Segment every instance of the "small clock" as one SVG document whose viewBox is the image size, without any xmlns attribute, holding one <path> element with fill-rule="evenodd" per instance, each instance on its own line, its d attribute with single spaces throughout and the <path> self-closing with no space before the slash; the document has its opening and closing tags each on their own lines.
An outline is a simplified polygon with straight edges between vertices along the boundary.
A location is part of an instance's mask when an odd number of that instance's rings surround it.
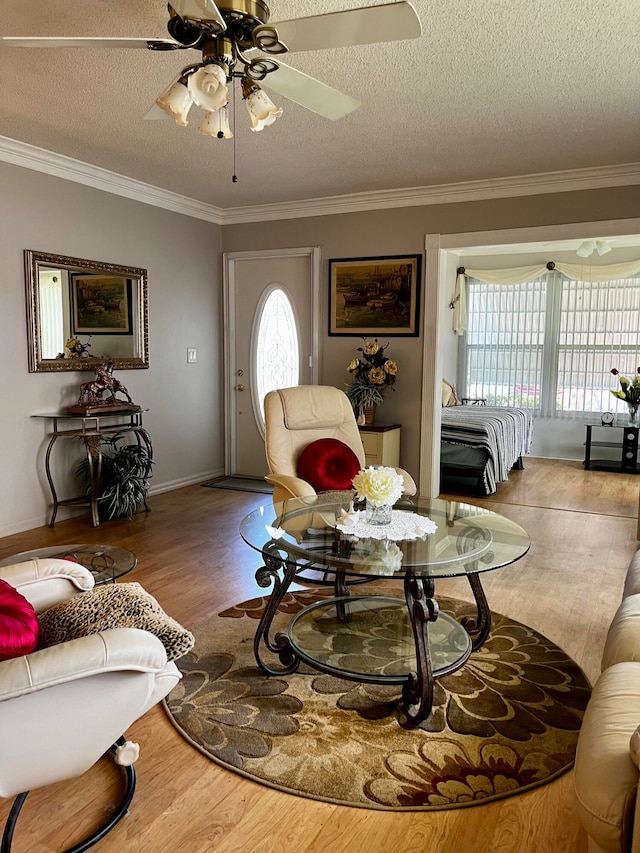
<svg viewBox="0 0 640 853">
<path fill-rule="evenodd" d="M 614 422 L 614 414 L 610 412 L 604 412 L 601 416 L 601 422 L 603 426 L 612 426 Z"/>
</svg>

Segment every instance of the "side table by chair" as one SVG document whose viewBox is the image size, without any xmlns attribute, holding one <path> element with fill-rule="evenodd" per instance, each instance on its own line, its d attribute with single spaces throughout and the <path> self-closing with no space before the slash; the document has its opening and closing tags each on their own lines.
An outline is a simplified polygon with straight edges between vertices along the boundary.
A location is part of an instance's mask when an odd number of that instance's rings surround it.
<svg viewBox="0 0 640 853">
<path fill-rule="evenodd" d="M 96 544 L 71 544 L 45 547 L 15 554 L 0 561 L 0 567 L 7 566 L 27 561 L 47 558 L 71 560 L 88 569 L 91 573 L 96 585 L 111 582 L 133 570 L 137 564 L 137 558 L 134 553 L 126 549 L 115 546 Z"/>
</svg>

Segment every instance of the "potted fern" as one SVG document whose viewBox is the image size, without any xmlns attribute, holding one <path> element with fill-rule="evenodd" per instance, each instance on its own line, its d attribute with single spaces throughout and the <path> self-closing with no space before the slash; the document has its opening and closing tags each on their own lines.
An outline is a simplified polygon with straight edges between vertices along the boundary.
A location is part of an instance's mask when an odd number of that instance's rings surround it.
<svg viewBox="0 0 640 853">
<path fill-rule="evenodd" d="M 112 436 L 102 435 L 100 439 L 103 446 L 101 474 L 98 486 L 98 506 L 102 515 L 109 520 L 124 517 L 130 518 L 146 499 L 153 462 L 149 448 L 136 444 L 122 443 L 128 433 L 116 433 Z M 77 474 L 89 491 L 89 461 L 85 458 L 78 466 Z"/>
</svg>

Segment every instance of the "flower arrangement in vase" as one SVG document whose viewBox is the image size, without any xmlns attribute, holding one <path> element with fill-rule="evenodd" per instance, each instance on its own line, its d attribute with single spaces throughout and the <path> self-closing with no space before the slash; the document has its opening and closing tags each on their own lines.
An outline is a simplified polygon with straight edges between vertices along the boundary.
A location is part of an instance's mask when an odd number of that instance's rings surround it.
<svg viewBox="0 0 640 853">
<path fill-rule="evenodd" d="M 353 479 L 352 484 L 358 498 L 366 500 L 366 517 L 369 524 L 377 525 L 390 523 L 392 515 L 392 508 L 404 492 L 404 478 L 394 468 L 386 466 L 370 466 L 359 471 Z"/>
<path fill-rule="evenodd" d="M 65 344 L 65 352 L 60 353 L 55 357 L 58 359 L 62 359 L 66 358 L 70 359 L 85 358 L 92 357 L 90 341 L 93 335 L 89 334 L 86 343 L 81 342 L 79 338 L 74 336 L 69 338 Z"/>
<path fill-rule="evenodd" d="M 636 368 L 636 374 L 631 380 L 624 376 L 615 368 L 610 370 L 613 375 L 618 377 L 620 389 L 610 391 L 614 396 L 626 402 L 629 414 L 629 423 L 634 425 L 638 423 L 638 409 L 640 406 L 640 366 Z"/>
<path fill-rule="evenodd" d="M 363 346 L 357 350 L 361 355 L 352 360 L 346 370 L 351 374 L 352 379 L 346 389 L 346 394 L 360 423 L 364 422 L 371 423 L 375 412 L 375 407 L 383 402 L 386 389 L 395 384 L 398 369 L 396 362 L 389 358 L 385 352 L 389 344 L 380 345 L 377 339 L 369 340 L 363 338 Z M 369 417 L 367 420 L 365 410 L 369 410 Z"/>
</svg>

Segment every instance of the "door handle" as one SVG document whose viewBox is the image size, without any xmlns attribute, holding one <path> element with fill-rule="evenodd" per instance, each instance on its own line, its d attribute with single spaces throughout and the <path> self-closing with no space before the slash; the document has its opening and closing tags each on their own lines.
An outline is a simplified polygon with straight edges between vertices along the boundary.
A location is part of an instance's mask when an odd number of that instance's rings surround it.
<svg viewBox="0 0 640 853">
<path fill-rule="evenodd" d="M 245 386 L 241 384 L 234 386 L 234 390 L 239 391 L 245 391 Z"/>
</svg>

